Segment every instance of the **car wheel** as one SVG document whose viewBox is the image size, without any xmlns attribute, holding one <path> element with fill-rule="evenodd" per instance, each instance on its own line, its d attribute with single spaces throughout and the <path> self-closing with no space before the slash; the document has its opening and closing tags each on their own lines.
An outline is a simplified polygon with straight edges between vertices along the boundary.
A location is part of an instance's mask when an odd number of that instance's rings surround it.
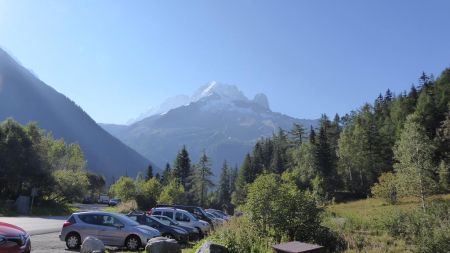
<svg viewBox="0 0 450 253">
<path fill-rule="evenodd" d="M 203 239 L 204 235 L 201 229 L 197 227 L 196 228 L 198 231 L 200 240 L 201 239 Z"/>
<path fill-rule="evenodd" d="M 74 249 L 78 249 L 80 247 L 81 243 L 81 239 L 79 234 L 75 233 L 71 233 L 67 236 L 66 237 L 66 244 L 67 248 L 72 250 Z"/>
<path fill-rule="evenodd" d="M 133 251 L 139 250 L 140 246 L 141 246 L 141 242 L 139 238 L 140 237 L 138 237 L 134 235 L 130 235 L 126 240 L 125 242 L 125 246 L 128 250 Z"/>
<path fill-rule="evenodd" d="M 170 239 L 175 239 L 175 237 L 171 234 L 165 234 L 162 236 Z"/>
</svg>

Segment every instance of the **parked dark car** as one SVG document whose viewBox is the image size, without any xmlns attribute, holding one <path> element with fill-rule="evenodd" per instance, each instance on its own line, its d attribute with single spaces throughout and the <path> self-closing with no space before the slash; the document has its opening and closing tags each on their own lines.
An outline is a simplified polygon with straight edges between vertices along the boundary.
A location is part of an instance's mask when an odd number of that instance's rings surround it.
<svg viewBox="0 0 450 253">
<path fill-rule="evenodd" d="M 159 220 L 147 215 L 143 213 L 129 213 L 127 216 L 133 220 L 134 220 L 143 225 L 146 225 L 158 230 L 161 234 L 162 236 L 174 239 L 180 243 L 187 243 L 189 240 L 189 233 L 185 230 L 182 228 L 176 226 L 168 225 L 167 225 L 163 223 Z"/>
<path fill-rule="evenodd" d="M 31 252 L 31 245 L 30 236 L 21 228 L 11 224 L 0 222 L 0 253 L 27 253 Z"/>
<path fill-rule="evenodd" d="M 108 203 L 108 206 L 114 206 L 118 205 L 121 201 L 120 199 L 110 199 Z"/>
<path fill-rule="evenodd" d="M 185 230 L 189 233 L 189 241 L 197 241 L 200 239 L 200 235 L 197 229 L 193 227 L 185 226 L 184 226 L 176 221 L 166 216 L 160 215 L 152 215 L 150 216 L 158 220 L 164 224 L 167 225 L 179 227 Z"/>
<path fill-rule="evenodd" d="M 209 223 L 214 230 L 214 226 L 213 222 L 208 216 L 204 210 L 200 207 L 195 206 L 177 205 L 159 204 L 155 207 L 171 207 L 188 211 L 189 212 L 195 216 L 197 218 L 201 220 L 203 220 Z"/>
</svg>

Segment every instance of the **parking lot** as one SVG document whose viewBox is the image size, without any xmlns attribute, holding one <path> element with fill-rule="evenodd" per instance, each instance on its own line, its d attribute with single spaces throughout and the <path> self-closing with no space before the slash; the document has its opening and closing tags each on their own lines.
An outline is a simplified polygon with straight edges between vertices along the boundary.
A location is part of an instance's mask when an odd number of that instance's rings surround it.
<svg viewBox="0 0 450 253">
<path fill-rule="evenodd" d="M 59 233 L 60 232 L 55 232 L 57 233 L 52 233 L 37 235 L 33 235 L 31 236 L 32 250 L 33 253 L 42 253 L 53 252 L 57 253 L 72 252 L 68 250 L 67 250 L 64 242 L 60 241 L 58 237 Z"/>
<path fill-rule="evenodd" d="M 80 251 L 76 251 L 68 250 L 65 244 L 65 242 L 59 240 L 59 232 L 55 232 L 57 233 L 50 233 L 37 235 L 33 235 L 31 236 L 32 250 L 33 253 L 46 253 L 50 252 L 55 253 L 61 253 L 78 252 Z M 122 252 L 122 251 L 116 248 L 108 247 L 106 248 L 111 252 Z"/>
</svg>

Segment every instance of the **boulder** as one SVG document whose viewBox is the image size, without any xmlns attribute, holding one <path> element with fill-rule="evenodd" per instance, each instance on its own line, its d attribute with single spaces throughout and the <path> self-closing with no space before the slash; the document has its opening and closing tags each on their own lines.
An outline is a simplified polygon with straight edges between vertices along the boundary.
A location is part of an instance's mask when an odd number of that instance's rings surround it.
<svg viewBox="0 0 450 253">
<path fill-rule="evenodd" d="M 146 252 L 151 253 L 182 253 L 181 248 L 177 241 L 173 239 L 169 239 L 165 237 L 156 237 L 149 240 L 145 248 Z"/>
<path fill-rule="evenodd" d="M 104 243 L 100 240 L 92 236 L 89 236 L 85 238 L 81 246 L 81 248 L 80 253 L 103 253 L 105 252 L 105 248 Z"/>
<path fill-rule="evenodd" d="M 196 253 L 228 253 L 228 249 L 221 245 L 215 244 L 209 241 L 206 241 L 206 242 L 202 244 L 200 248 L 197 249 Z"/>
</svg>

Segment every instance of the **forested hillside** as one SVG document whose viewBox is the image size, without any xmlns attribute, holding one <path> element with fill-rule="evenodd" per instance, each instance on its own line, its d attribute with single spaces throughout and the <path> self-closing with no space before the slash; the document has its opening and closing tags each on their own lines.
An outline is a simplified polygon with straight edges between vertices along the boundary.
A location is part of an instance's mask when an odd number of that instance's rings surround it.
<svg viewBox="0 0 450 253">
<path fill-rule="evenodd" d="M 257 176 L 263 173 L 276 173 L 294 179 L 300 189 L 309 189 L 322 201 L 330 200 L 334 197 L 342 197 L 342 192 L 351 193 L 355 198 L 370 195 L 372 186 L 378 181 L 378 177 L 384 173 L 396 171 L 397 174 L 408 173 L 412 174 L 417 172 L 403 170 L 401 165 L 409 162 L 413 163 L 416 158 L 405 155 L 414 150 L 404 150 L 408 147 L 419 149 L 421 163 L 427 163 L 419 166 L 418 170 L 425 170 L 427 179 L 434 185 L 430 191 L 438 192 L 449 182 L 448 167 L 450 160 L 450 69 L 446 69 L 437 79 L 424 73 L 420 77 L 417 87 L 413 85 L 409 91 L 395 94 L 388 89 L 384 95 L 379 95 L 373 103 L 367 103 L 360 108 L 343 116 L 335 115 L 333 119 L 324 114 L 317 129 L 305 129 L 298 125 L 289 131 L 280 130 L 273 138 L 260 140 L 255 146 L 252 153 L 248 154 L 240 170 L 234 195 L 234 204 L 244 204 L 246 184 L 252 183 Z M 422 141 L 418 147 L 416 141 Z M 411 140 L 410 136 L 417 137 Z"/>
<path fill-rule="evenodd" d="M 10 117 L 22 124 L 26 124 L 30 122 L 37 122 L 39 126 L 52 133 L 55 138 L 61 138 L 70 143 L 75 142 L 79 144 L 83 150 L 86 157 L 88 170 L 104 175 L 107 181 L 112 181 L 113 177 L 117 178 L 127 172 L 131 175 L 136 175 L 138 171 L 144 170 L 150 162 L 133 150 L 105 131 L 81 108 L 68 98 L 40 80 L 28 70 L 19 64 L 8 54 L 0 48 L 0 122 Z"/>
<path fill-rule="evenodd" d="M 199 160 L 204 150 L 209 156 L 214 177 L 220 175 L 220 167 L 225 159 L 233 166 L 241 163 L 246 153 L 250 151 L 259 138 L 271 136 L 279 127 L 288 128 L 294 123 L 301 124 L 307 127 L 317 125 L 317 120 L 298 119 L 270 110 L 268 98 L 263 94 L 258 94 L 252 99 L 247 97 L 236 86 L 213 82 L 201 87 L 194 93 L 188 103 L 168 110 L 161 114 L 156 114 L 141 120 L 129 126 L 102 125 L 103 128 L 162 168 L 168 162 L 172 162 L 177 151 L 186 146 L 193 161 Z"/>
<path fill-rule="evenodd" d="M 418 83 L 407 92 L 395 94 L 388 90 L 371 104 L 367 103 L 360 108 L 341 117 L 336 115 L 331 119 L 323 115 L 317 128 L 304 129 L 301 124 L 296 124 L 288 131 L 281 129 L 270 138 L 259 139 L 251 153 L 246 155 L 240 169 L 231 167 L 224 161 L 218 184 L 213 185 L 211 165 L 206 152 L 197 163 L 192 164 L 187 148 L 183 147 L 178 153 L 173 164 L 167 164 L 162 174 L 155 174 L 149 169 L 147 175 L 134 179 L 123 177 L 110 187 L 110 194 L 127 201 L 118 208 L 125 212 L 135 208 L 146 210 L 158 203 L 171 204 L 187 204 L 222 209 L 231 212 L 236 208 L 244 212 L 243 216 L 235 219 L 214 231 L 208 239 L 226 246 L 232 253 L 255 252 L 272 252 L 270 245 L 283 241 L 296 240 L 324 245 L 328 252 L 448 252 L 450 236 L 449 198 L 450 128 L 450 69 L 446 69 L 437 79 L 423 73 Z M 336 204 L 356 199 L 366 199 L 346 204 Z"/>
</svg>

